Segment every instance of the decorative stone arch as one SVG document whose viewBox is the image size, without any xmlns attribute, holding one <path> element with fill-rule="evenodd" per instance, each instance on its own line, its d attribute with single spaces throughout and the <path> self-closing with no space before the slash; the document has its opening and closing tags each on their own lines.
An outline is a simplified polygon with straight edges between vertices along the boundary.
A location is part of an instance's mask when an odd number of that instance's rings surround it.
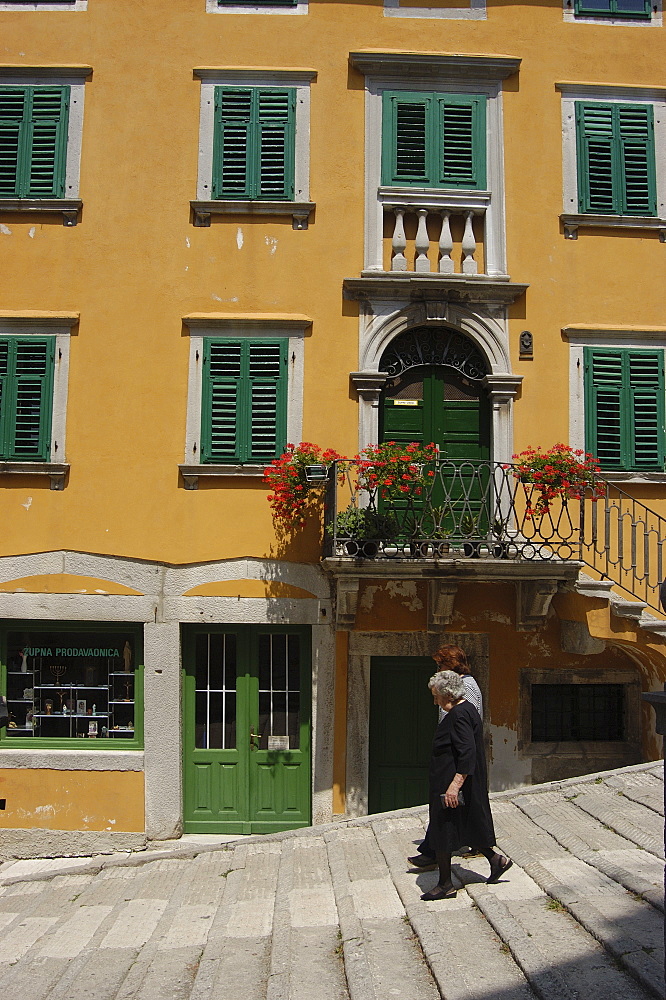
<svg viewBox="0 0 666 1000">
<path fill-rule="evenodd" d="M 513 403 L 523 378 L 511 373 L 504 307 L 485 306 L 483 312 L 460 303 L 428 302 L 411 303 L 396 311 L 393 303 L 386 303 L 388 309 L 384 311 L 374 306 L 373 314 L 367 318 L 361 340 L 360 370 L 350 375 L 359 397 L 359 449 L 377 441 L 379 432 L 379 399 L 388 375 L 379 369 L 382 356 L 395 338 L 412 328 L 423 327 L 454 331 L 468 338 L 486 360 L 488 372 L 482 380 L 489 394 L 492 410 L 493 460 L 500 462 L 509 462 L 513 453 Z"/>
</svg>

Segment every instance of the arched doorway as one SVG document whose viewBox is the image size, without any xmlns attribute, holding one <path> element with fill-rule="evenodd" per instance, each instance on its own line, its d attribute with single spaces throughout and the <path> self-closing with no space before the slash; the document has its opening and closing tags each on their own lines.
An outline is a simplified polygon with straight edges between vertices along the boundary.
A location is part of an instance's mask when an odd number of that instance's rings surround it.
<svg viewBox="0 0 666 1000">
<path fill-rule="evenodd" d="M 482 381 L 489 370 L 486 360 L 472 341 L 455 330 L 419 327 L 403 333 L 392 342 L 382 356 L 379 368 L 389 376 L 381 395 L 379 441 L 434 443 L 439 447 L 441 456 L 453 462 L 490 460 L 492 451 L 490 403 Z"/>
</svg>

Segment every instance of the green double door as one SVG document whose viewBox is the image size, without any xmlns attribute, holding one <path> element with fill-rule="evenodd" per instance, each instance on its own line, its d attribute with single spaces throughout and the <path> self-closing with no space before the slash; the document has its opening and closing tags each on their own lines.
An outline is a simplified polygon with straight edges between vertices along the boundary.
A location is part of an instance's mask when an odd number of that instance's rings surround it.
<svg viewBox="0 0 666 1000">
<path fill-rule="evenodd" d="M 275 626 L 208 626 L 185 628 L 183 635 L 183 801 L 184 831 L 190 833 L 265 833 L 307 826 L 311 823 L 310 738 L 310 630 Z"/>
<path fill-rule="evenodd" d="M 430 657 L 380 657 L 371 659 L 368 805 L 370 814 L 428 803 L 428 770 L 434 731 L 438 722 L 438 712 L 427 685 L 437 666 Z"/>
<path fill-rule="evenodd" d="M 446 503 L 445 526 L 455 534 L 462 524 L 464 529 L 474 522 L 477 530 L 462 532 L 472 534 L 488 528 L 483 512 L 483 498 L 489 487 L 489 465 L 483 465 L 491 458 L 491 428 L 489 400 L 482 386 L 442 366 L 425 366 L 408 370 L 389 388 L 384 391 L 381 413 L 380 435 L 382 441 L 432 443 L 439 446 L 441 459 L 452 464 L 435 480 L 429 503 L 434 508 Z"/>
<path fill-rule="evenodd" d="M 440 446 L 442 458 L 452 461 L 484 461 L 490 459 L 490 416 L 488 399 L 482 387 L 444 367 L 426 366 L 407 371 L 383 395 L 381 437 L 383 441 L 434 443 Z"/>
</svg>

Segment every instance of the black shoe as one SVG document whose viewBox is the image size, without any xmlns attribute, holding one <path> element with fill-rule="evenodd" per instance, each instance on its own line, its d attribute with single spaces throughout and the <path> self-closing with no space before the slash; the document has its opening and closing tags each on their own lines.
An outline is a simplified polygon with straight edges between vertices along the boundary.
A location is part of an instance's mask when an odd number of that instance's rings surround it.
<svg viewBox="0 0 666 1000">
<path fill-rule="evenodd" d="M 442 886 L 438 884 L 433 890 L 425 893 L 420 898 L 425 901 L 432 901 L 456 898 L 457 890 L 450 884 L 447 886 Z"/>
<path fill-rule="evenodd" d="M 490 863 L 491 872 L 487 879 L 488 884 L 496 883 L 512 866 L 513 862 L 508 858 L 501 855 L 497 855 Z"/>
<path fill-rule="evenodd" d="M 412 867 L 425 871 L 436 870 L 438 866 L 436 860 L 432 857 L 422 854 L 418 854 L 407 859 Z"/>
</svg>

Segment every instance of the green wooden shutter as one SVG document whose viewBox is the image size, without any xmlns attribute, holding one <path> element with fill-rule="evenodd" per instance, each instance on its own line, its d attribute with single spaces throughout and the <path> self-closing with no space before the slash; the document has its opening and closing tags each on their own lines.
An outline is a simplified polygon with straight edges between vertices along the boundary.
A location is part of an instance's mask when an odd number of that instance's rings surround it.
<svg viewBox="0 0 666 1000">
<path fill-rule="evenodd" d="M 253 190 L 253 197 L 275 200 L 292 200 L 294 195 L 294 146 L 295 90 L 260 90 L 255 92 L 256 110 L 256 160 Z"/>
<path fill-rule="evenodd" d="M 263 461 L 270 460 L 283 452 L 286 446 L 287 340 L 230 341 L 209 339 L 205 341 L 203 371 L 201 458 L 203 463 Z"/>
<path fill-rule="evenodd" d="M 252 89 L 215 87 L 215 137 L 212 193 L 214 198 L 231 198 L 248 199 L 250 195 L 250 164 L 252 152 L 250 146 L 250 131 L 252 111 Z"/>
<path fill-rule="evenodd" d="M 26 94 L 26 88 L 13 87 L 15 88 L 0 88 L 0 197 L 13 197 L 17 195 L 18 184 L 19 150 L 21 143 L 21 134 L 25 114 Z"/>
<path fill-rule="evenodd" d="M 486 184 L 486 100 L 484 96 L 450 95 L 438 99 L 439 112 L 438 167 L 439 185 L 446 187 L 456 187 L 484 189 Z"/>
<path fill-rule="evenodd" d="M 32 109 L 30 127 L 30 145 L 29 168 L 26 164 L 25 193 L 33 197 L 63 197 L 65 193 L 65 170 L 69 101 L 69 87 L 32 87 Z"/>
<path fill-rule="evenodd" d="M 576 113 L 578 157 L 578 176 L 579 208 L 581 212 L 588 212 L 618 214 L 619 210 L 615 192 L 614 177 L 616 172 L 615 161 L 616 154 L 613 132 L 613 120 L 612 105 L 576 103 Z"/>
<path fill-rule="evenodd" d="M 35 87 L 0 87 L 0 196 L 44 198 L 65 196 L 66 152 L 70 87 Z"/>
<path fill-rule="evenodd" d="M 581 212 L 637 216 L 656 215 L 656 195 L 653 116 L 651 105 L 628 105 L 576 102 L 579 208 Z"/>
<path fill-rule="evenodd" d="M 655 168 L 653 108 L 649 105 L 617 105 L 616 110 L 620 147 L 620 164 L 622 188 L 622 208 L 624 215 L 657 215 Z"/>
<path fill-rule="evenodd" d="M 265 341 L 248 342 L 249 421 L 250 426 L 248 458 L 260 460 L 271 459 L 284 451 L 286 444 L 286 397 L 287 341 Z"/>
<path fill-rule="evenodd" d="M 633 425 L 630 430 L 630 437 L 632 446 L 632 466 L 637 469 L 662 469 L 664 465 L 664 359 L 663 352 L 629 351 L 626 356 L 625 365 L 628 370 L 628 380 L 629 410 Z"/>
<path fill-rule="evenodd" d="M 430 184 L 428 156 L 429 135 L 432 129 L 431 95 L 399 92 L 385 92 L 383 96 L 383 110 L 384 114 L 382 179 L 384 184 Z"/>
<path fill-rule="evenodd" d="M 485 133 L 486 99 L 481 95 L 449 95 L 433 93 L 399 92 L 386 91 L 383 96 L 383 140 L 382 183 L 388 185 L 410 185 L 483 189 L 486 183 L 486 150 Z"/>
<path fill-rule="evenodd" d="M 597 456 L 602 468 L 618 470 L 664 469 L 664 360 L 662 351 L 585 349 L 585 387 L 586 447 Z"/>
<path fill-rule="evenodd" d="M 271 200 L 292 200 L 294 196 L 294 162 L 296 94 L 293 88 L 279 89 L 236 88 L 219 86 L 215 88 L 215 133 L 213 163 L 213 197 L 246 200 L 262 199 Z"/>
<path fill-rule="evenodd" d="M 242 350 L 241 343 L 209 340 L 205 342 L 203 372 L 201 462 L 214 462 L 240 460 L 239 423 L 239 393 L 242 371 Z"/>
<path fill-rule="evenodd" d="M 26 461 L 48 461 L 50 457 L 53 392 L 54 338 L 7 338 L 0 341 L 0 435 L 3 460 Z"/>
</svg>

